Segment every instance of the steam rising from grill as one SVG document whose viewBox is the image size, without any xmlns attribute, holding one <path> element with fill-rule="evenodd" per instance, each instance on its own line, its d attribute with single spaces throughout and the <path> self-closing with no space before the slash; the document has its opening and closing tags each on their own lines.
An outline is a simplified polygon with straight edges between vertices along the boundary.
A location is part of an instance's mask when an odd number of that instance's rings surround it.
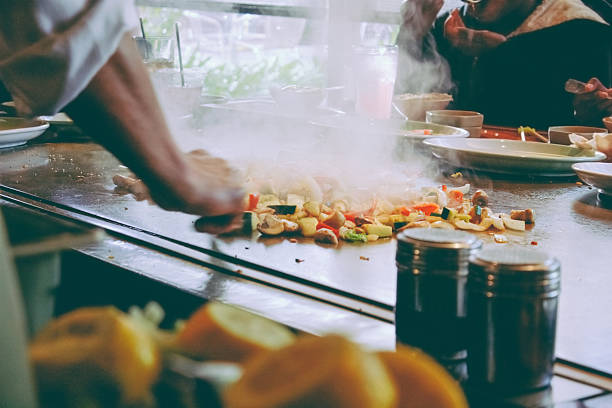
<svg viewBox="0 0 612 408">
<path fill-rule="evenodd" d="M 282 196 L 290 192 L 305 195 L 307 199 L 323 198 L 327 200 L 346 199 L 353 208 L 366 206 L 374 200 L 383 198 L 391 203 L 405 201 L 415 198 L 419 187 L 425 183 L 425 176 L 437 173 L 429 154 L 418 153 L 413 146 L 385 132 L 367 132 L 332 130 L 309 124 L 307 116 L 299 119 L 280 118 L 269 115 L 242 115 L 226 110 L 222 116 L 207 113 L 202 124 L 203 130 L 197 130 L 174 118 L 169 118 L 170 124 L 180 146 L 185 150 L 202 148 L 228 160 L 243 172 L 248 191 L 265 193 L 272 192 Z M 421 63 L 403 53 L 399 60 L 402 67 L 398 80 L 401 88 L 408 87 L 413 92 L 429 92 L 433 90 L 448 90 L 450 86 L 447 63 L 439 57 Z M 163 106 L 174 106 L 182 101 L 162 100 Z M 404 32 L 400 41 L 407 41 L 411 32 Z M 347 6 L 354 7 L 353 0 Z"/>
</svg>

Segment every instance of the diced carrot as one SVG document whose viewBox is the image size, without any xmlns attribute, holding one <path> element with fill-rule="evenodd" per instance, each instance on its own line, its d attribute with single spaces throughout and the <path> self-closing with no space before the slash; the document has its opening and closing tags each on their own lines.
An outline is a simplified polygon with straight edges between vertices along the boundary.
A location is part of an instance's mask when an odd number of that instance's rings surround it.
<svg viewBox="0 0 612 408">
<path fill-rule="evenodd" d="M 435 203 L 429 202 L 425 202 L 427 203 L 423 203 L 412 206 L 412 210 L 420 211 L 427 216 L 428 216 L 433 212 L 440 212 L 440 207 Z"/>
<path fill-rule="evenodd" d="M 400 206 L 399 209 L 400 214 L 407 216 L 410 215 L 411 211 L 410 209 L 404 206 Z"/>
</svg>

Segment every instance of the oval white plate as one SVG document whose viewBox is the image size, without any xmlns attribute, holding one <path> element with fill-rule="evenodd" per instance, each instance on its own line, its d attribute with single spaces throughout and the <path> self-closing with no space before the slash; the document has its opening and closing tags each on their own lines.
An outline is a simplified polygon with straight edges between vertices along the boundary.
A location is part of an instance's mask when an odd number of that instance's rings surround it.
<svg viewBox="0 0 612 408">
<path fill-rule="evenodd" d="M 606 195 L 612 195 L 612 163 L 578 163 L 571 166 L 582 181 L 598 189 Z"/>
<path fill-rule="evenodd" d="M 443 125 L 418 121 L 399 119 L 370 119 L 352 116 L 332 116 L 324 118 L 320 118 L 310 122 L 314 125 L 337 129 L 366 133 L 401 136 L 411 139 L 419 139 L 423 140 L 434 137 L 445 138 L 467 138 L 470 134 L 465 129 Z M 433 130 L 433 134 L 425 134 L 421 131 L 425 129 Z"/>
<path fill-rule="evenodd" d="M 449 162 L 454 165 L 493 173 L 547 176 L 571 176 L 575 174 L 571 167 L 574 163 L 600 161 L 605 159 L 606 155 L 600 152 L 586 151 L 568 146 L 535 142 L 527 142 L 512 140 L 488 139 L 457 139 L 431 138 L 423 142 L 432 149 L 434 155 Z"/>
<path fill-rule="evenodd" d="M 42 134 L 50 126 L 47 122 L 40 120 L 31 120 L 23 118 L 3 117 L 5 118 L 0 118 L 0 148 L 12 147 L 20 145 Z"/>
</svg>

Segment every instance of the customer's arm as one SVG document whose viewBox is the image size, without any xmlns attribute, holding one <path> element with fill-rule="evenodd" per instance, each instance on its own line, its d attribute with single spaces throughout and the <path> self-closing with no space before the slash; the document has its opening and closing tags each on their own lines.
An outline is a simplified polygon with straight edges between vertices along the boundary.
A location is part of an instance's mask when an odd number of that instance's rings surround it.
<svg viewBox="0 0 612 408">
<path fill-rule="evenodd" d="M 66 111 L 82 129 L 113 153 L 138 176 L 142 179 L 149 188 L 152 198 L 163 208 L 182 211 L 204 216 L 220 216 L 220 226 L 224 227 L 241 213 L 243 192 L 233 172 L 226 162 L 202 152 L 194 155 L 182 154 L 174 143 L 145 68 L 131 39 L 126 35 L 111 58 L 98 72 L 83 92 L 67 106 Z"/>
<path fill-rule="evenodd" d="M 401 9 L 401 20 L 400 29 L 397 40 L 399 51 L 396 85 L 396 93 L 408 92 L 413 93 L 446 92 L 451 88 L 450 71 L 447 61 L 439 53 L 437 41 L 441 36 L 435 29 L 437 15 L 443 4 L 443 0 L 404 0 Z"/>
</svg>

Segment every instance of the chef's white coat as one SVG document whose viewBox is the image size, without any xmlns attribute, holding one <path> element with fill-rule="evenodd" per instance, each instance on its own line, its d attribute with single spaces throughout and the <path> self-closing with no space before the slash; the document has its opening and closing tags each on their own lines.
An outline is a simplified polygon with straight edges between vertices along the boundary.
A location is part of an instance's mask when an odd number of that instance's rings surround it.
<svg viewBox="0 0 612 408">
<path fill-rule="evenodd" d="M 0 0 L 0 79 L 11 94 L 19 112 L 25 115 L 53 115 L 77 96 L 115 51 L 123 35 L 132 28 L 137 20 L 133 0 Z"/>
</svg>

